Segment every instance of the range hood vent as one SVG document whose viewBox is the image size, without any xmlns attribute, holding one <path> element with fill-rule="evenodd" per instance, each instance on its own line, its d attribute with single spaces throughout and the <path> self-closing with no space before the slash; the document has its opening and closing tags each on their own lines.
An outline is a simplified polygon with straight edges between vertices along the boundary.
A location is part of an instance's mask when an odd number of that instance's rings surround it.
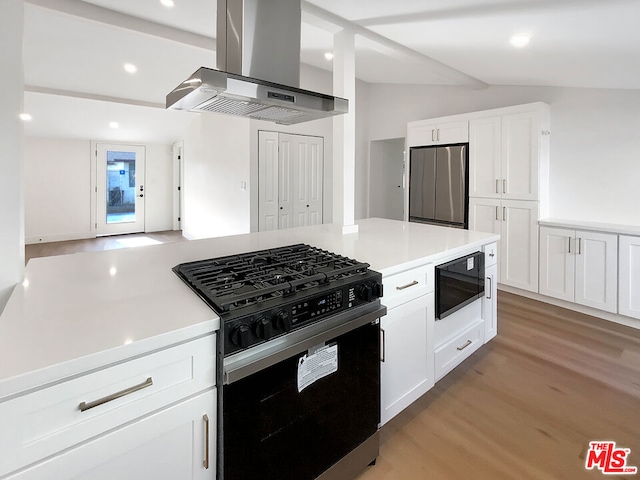
<svg viewBox="0 0 640 480">
<path fill-rule="evenodd" d="M 288 125 L 348 113 L 348 101 L 342 98 L 300 89 L 299 84 L 300 60 L 300 0 L 218 0 L 217 49 L 217 69 L 202 67 L 169 94 L 166 99 L 166 106 L 170 109 L 229 114 Z"/>
</svg>

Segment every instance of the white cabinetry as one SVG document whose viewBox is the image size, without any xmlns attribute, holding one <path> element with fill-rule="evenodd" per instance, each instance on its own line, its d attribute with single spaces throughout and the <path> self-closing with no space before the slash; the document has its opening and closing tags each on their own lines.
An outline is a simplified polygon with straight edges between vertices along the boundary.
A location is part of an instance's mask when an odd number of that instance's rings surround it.
<svg viewBox="0 0 640 480">
<path fill-rule="evenodd" d="M 409 147 L 419 146 L 440 145 L 460 143 L 465 143 L 469 141 L 469 124 L 468 120 L 450 120 L 443 119 L 436 121 L 422 121 L 412 122 L 408 124 L 407 143 Z"/>
<path fill-rule="evenodd" d="M 496 233 L 501 235 L 500 246 L 499 282 L 507 285 L 534 292 L 538 292 L 538 224 L 537 226 L 539 204 L 535 202 L 476 198 L 470 198 L 469 205 L 469 229 L 474 230 Z"/>
<path fill-rule="evenodd" d="M 482 298 L 482 316 L 485 326 L 485 343 L 497 335 L 497 294 L 498 272 L 497 261 L 498 257 L 497 246 L 496 242 L 482 247 L 485 254 L 485 294 Z"/>
<path fill-rule="evenodd" d="M 215 452 L 216 426 L 216 390 L 214 389 L 198 396 L 153 413 L 132 424 L 99 436 L 89 441 L 6 478 L 13 480 L 135 480 L 151 478 L 155 480 L 212 480 L 216 478 Z"/>
<path fill-rule="evenodd" d="M 540 293 L 546 295 L 613 313 L 617 313 L 617 276 L 618 270 L 617 235 L 613 234 L 545 227 L 540 227 Z"/>
<path fill-rule="evenodd" d="M 621 235 L 619 239 L 619 313 L 634 318 L 640 319 L 640 237 Z"/>
<path fill-rule="evenodd" d="M 105 461 L 111 466 L 113 475 L 104 478 L 125 478 L 129 470 L 141 472 L 148 468 L 147 461 L 167 463 L 166 469 L 183 467 L 187 450 L 200 457 L 204 451 L 204 435 L 193 433 L 202 430 L 203 415 L 207 414 L 211 429 L 215 419 L 215 393 L 206 396 L 214 401 L 202 409 L 202 402 L 184 401 L 205 391 L 215 391 L 215 334 L 100 369 L 19 395 L 0 403 L 0 451 L 0 477 L 28 468 L 16 478 L 103 478 L 97 475 Z M 197 464 L 191 463 L 188 476 L 143 475 L 136 478 L 215 478 L 215 468 L 198 474 L 202 464 L 201 458 Z M 156 458 L 150 445 L 163 446 Z M 208 442 L 211 452 L 215 450 L 213 433 Z M 128 449 L 143 452 L 140 456 L 128 454 Z M 187 431 L 191 432 L 190 443 L 184 444 Z M 154 466 L 152 471 L 162 472 L 163 468 Z M 118 472 L 119 464 L 128 471 Z M 171 450 L 183 456 L 174 457 Z M 126 450 L 121 449 L 120 445 L 128 445 Z"/>
<path fill-rule="evenodd" d="M 381 424 L 384 424 L 422 395 L 434 385 L 433 344 L 434 305 L 433 284 L 433 266 L 427 265 L 383 278 L 384 290 L 383 302 L 388 308 L 387 315 L 381 319 Z"/>
</svg>

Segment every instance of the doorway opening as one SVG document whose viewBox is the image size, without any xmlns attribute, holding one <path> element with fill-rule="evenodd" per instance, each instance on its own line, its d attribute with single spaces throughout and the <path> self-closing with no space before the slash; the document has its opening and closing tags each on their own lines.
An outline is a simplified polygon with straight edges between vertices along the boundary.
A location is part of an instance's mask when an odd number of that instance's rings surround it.
<svg viewBox="0 0 640 480">
<path fill-rule="evenodd" d="M 369 216 L 397 220 L 404 220 L 405 178 L 405 138 L 397 138 L 393 139 L 370 141 L 369 206 Z"/>
<path fill-rule="evenodd" d="M 96 232 L 97 236 L 144 232 L 145 228 L 144 180 L 145 174 L 145 146 L 97 144 L 96 149 Z"/>
</svg>

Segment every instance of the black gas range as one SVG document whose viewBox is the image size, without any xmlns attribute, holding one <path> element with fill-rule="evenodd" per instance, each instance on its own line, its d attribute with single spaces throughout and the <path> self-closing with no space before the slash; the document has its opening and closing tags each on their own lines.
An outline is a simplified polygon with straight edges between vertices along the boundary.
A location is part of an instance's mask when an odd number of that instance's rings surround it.
<svg viewBox="0 0 640 480">
<path fill-rule="evenodd" d="M 186 263 L 174 267 L 174 272 L 220 316 L 221 326 L 217 336 L 217 480 L 333 480 L 349 478 L 375 460 L 379 451 L 381 318 L 387 310 L 379 301 L 383 293 L 381 273 L 370 270 L 367 264 L 305 244 L 282 247 Z"/>
<path fill-rule="evenodd" d="M 225 357 L 333 316 L 339 313 L 376 300 L 383 295 L 381 274 L 368 269 L 370 265 L 305 244 L 298 244 L 289 246 L 185 263 L 174 267 L 173 271 L 221 316 L 224 339 L 224 353 Z"/>
</svg>

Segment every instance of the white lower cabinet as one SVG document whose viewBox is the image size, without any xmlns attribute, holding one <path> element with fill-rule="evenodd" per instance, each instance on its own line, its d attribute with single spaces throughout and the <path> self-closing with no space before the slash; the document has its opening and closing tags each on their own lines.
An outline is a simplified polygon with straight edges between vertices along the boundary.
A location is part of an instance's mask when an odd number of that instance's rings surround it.
<svg viewBox="0 0 640 480">
<path fill-rule="evenodd" d="M 640 237 L 621 235 L 619 238 L 619 313 L 634 318 L 640 319 Z"/>
<path fill-rule="evenodd" d="M 469 198 L 469 229 L 500 234 L 499 282 L 503 284 L 538 293 L 538 214 L 539 206 L 538 202 L 511 200 L 502 200 L 483 198 Z"/>
<path fill-rule="evenodd" d="M 485 266 L 485 294 L 482 298 L 481 304 L 482 318 L 485 324 L 485 342 L 486 342 L 497 335 L 497 271 L 498 273 L 497 263 L 489 266 Z"/>
<path fill-rule="evenodd" d="M 381 319 L 382 349 L 381 376 L 381 424 L 384 424 L 422 395 L 434 385 L 433 346 L 434 294 L 430 293 L 388 310 L 387 315 Z"/>
<path fill-rule="evenodd" d="M 195 397 L 156 412 L 121 428 L 103 434 L 63 453 L 52 457 L 6 478 L 13 480 L 136 480 L 144 479 L 165 480 L 214 480 L 216 476 L 216 388 Z"/>
<path fill-rule="evenodd" d="M 617 235 L 604 233 L 547 227 L 542 226 L 540 230 L 540 282 L 539 293 L 553 297 L 613 313 L 617 313 L 617 288 L 618 266 Z"/>
</svg>

